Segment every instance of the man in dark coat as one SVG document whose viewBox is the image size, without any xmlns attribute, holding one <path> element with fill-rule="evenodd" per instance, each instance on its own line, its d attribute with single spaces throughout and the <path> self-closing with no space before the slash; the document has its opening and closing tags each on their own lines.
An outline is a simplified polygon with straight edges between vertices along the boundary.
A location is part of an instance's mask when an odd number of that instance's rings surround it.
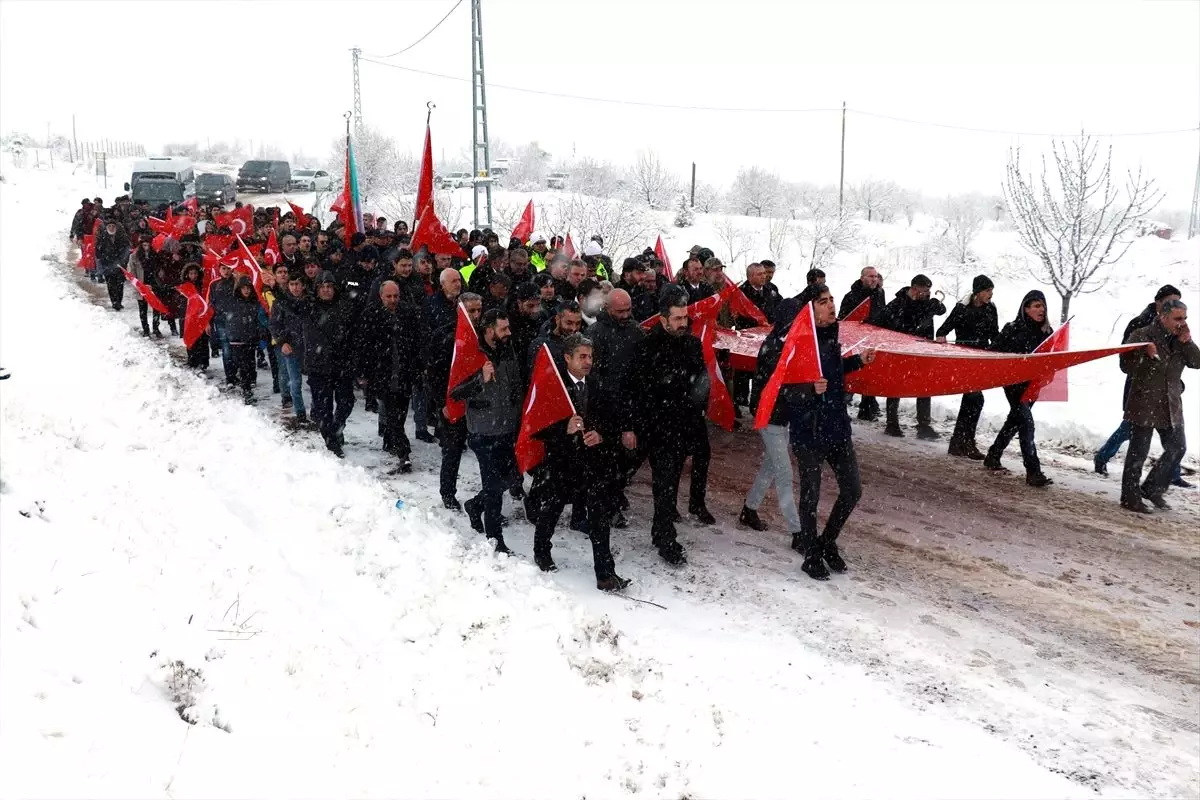
<svg viewBox="0 0 1200 800">
<path fill-rule="evenodd" d="M 898 291 L 894 299 L 886 307 L 885 323 L 890 329 L 933 340 L 934 336 L 934 317 L 946 313 L 946 308 L 940 300 L 931 296 L 932 281 L 924 275 L 919 274 L 912 279 L 910 286 Z M 917 398 L 918 438 L 932 440 L 940 438 L 940 434 L 931 426 L 931 397 Z M 898 418 L 899 398 L 888 398 L 886 404 L 887 419 L 885 433 L 891 436 L 901 437 L 905 435 L 900 427 Z"/>
<path fill-rule="evenodd" d="M 882 277 L 875 266 L 862 267 L 859 279 L 855 281 L 841 302 L 838 313 L 838 320 L 844 319 L 865 300 L 870 299 L 870 304 L 865 322 L 876 326 L 885 327 L 887 299 L 882 284 Z M 858 420 L 873 421 L 878 419 L 881 413 L 877 398 L 873 396 L 863 396 L 859 403 Z"/>
<path fill-rule="evenodd" d="M 95 240 L 95 252 L 98 274 L 106 284 L 112 308 L 117 311 L 122 310 L 125 280 L 122 268 L 126 265 L 130 252 L 130 244 L 127 234 L 117 221 L 110 217 L 101 229 Z"/>
<path fill-rule="evenodd" d="M 817 334 L 817 344 L 823 378 L 816 383 L 794 385 L 789 396 L 789 424 L 791 445 L 797 460 L 800 481 L 799 506 L 800 532 L 793 536 L 792 548 L 804 554 L 802 570 L 816 580 L 829 579 L 829 570 L 844 573 L 846 566 L 837 546 L 837 537 L 861 496 L 861 482 L 845 398 L 844 375 L 874 361 L 874 351 L 868 348 L 862 354 L 843 357 L 838 338 L 838 328 L 832 295 L 823 283 L 807 288 L 798 298 L 801 306 L 812 301 Z M 821 470 L 825 462 L 831 467 L 838 485 L 838 495 L 821 535 L 817 535 L 817 510 L 820 496 Z"/>
<path fill-rule="evenodd" d="M 426 343 L 423 325 L 418 309 L 411 303 L 401 301 L 400 290 L 395 281 L 382 282 L 380 290 L 380 304 L 370 304 L 364 312 L 357 333 L 356 352 L 357 374 L 361 385 L 371 387 L 374 395 L 379 399 L 379 426 L 384 451 L 397 456 L 399 460 L 398 473 L 411 473 L 411 446 L 404 428 L 414 385 L 423 368 L 423 355 Z"/>
<path fill-rule="evenodd" d="M 1149 343 L 1148 347 L 1125 351 L 1120 357 L 1122 370 L 1130 376 L 1131 384 L 1125 408 L 1125 418 L 1133 427 L 1123 475 L 1121 505 L 1129 510 L 1145 514 L 1144 497 L 1161 510 L 1169 510 L 1163 496 L 1186 451 L 1182 397 L 1183 385 L 1181 376 L 1184 368 L 1200 369 L 1200 349 L 1193 340 L 1187 321 L 1187 307 L 1178 298 L 1163 303 L 1154 322 L 1133 332 L 1128 338 L 1129 343 Z M 1139 489 L 1142 470 L 1152 435 L 1156 429 L 1164 452 Z"/>
<path fill-rule="evenodd" d="M 971 295 L 955 305 L 949 316 L 936 331 L 936 341 L 944 344 L 951 331 L 956 334 L 955 344 L 978 349 L 987 349 L 999 334 L 998 315 L 992 300 L 994 284 L 986 275 L 979 275 L 973 279 Z M 976 441 L 976 430 L 984 405 L 984 396 L 982 392 L 970 392 L 963 395 L 953 434 L 950 441 L 948 451 L 951 456 L 963 457 L 982 461 L 985 456 L 979 451 Z"/>
<path fill-rule="evenodd" d="M 767 287 L 766 272 L 760 263 L 752 263 L 746 267 L 747 280 L 739 286 L 742 291 L 770 322 L 774 322 L 775 311 L 780 301 L 779 295 L 772 293 Z M 738 316 L 735 320 L 735 328 L 740 329 L 758 327 L 760 323 L 751 317 Z"/>
<path fill-rule="evenodd" d="M 631 451 L 643 446 L 650 462 L 653 476 L 654 516 L 652 524 L 652 540 L 662 558 L 670 564 L 677 565 L 686 562 L 684 550 L 677 540 L 675 525 L 680 476 L 687 456 L 694 455 L 688 510 L 707 525 L 715 521 L 705 506 L 708 460 L 708 435 L 705 418 L 710 385 L 700 341 L 688 331 L 687 295 L 664 287 L 660 321 L 636 346 L 623 389 L 622 414 L 622 445 Z"/>
<path fill-rule="evenodd" d="M 440 494 L 445 508 L 457 511 L 462 511 L 462 504 L 456 499 L 457 483 L 462 456 L 467 446 L 467 430 L 465 418 L 452 423 L 446 415 L 446 404 L 450 371 L 453 356 L 457 318 L 457 311 L 450 323 L 430 334 L 431 352 L 426 369 L 426 382 L 428 387 L 430 416 L 435 420 L 435 428 L 441 451 L 440 482 Z M 472 323 L 477 325 L 481 315 L 482 298 L 472 293 L 465 293 L 457 298 L 465 309 Z M 457 276 L 457 270 L 447 270 L 447 272 Z"/>
<path fill-rule="evenodd" d="M 239 384 L 246 404 L 253 404 L 253 387 L 256 377 L 255 351 L 262 337 L 261 308 L 251 280 L 248 276 L 238 275 L 235 282 L 232 300 L 224 304 L 220 311 L 235 371 L 233 383 Z"/>
<path fill-rule="evenodd" d="M 340 458 L 344 457 L 344 426 L 350 415 L 355 401 L 353 386 L 350 329 L 351 308 L 338 293 L 338 283 L 333 273 L 326 271 L 318 276 L 316 298 L 304 307 L 302 367 L 308 378 L 313 403 L 312 418 L 319 428 L 328 449 Z"/>
<path fill-rule="evenodd" d="M 427 299 L 424 310 L 426 321 L 426 327 L 431 331 L 440 331 L 449 326 L 453 326 L 457 317 L 457 303 L 463 284 L 461 276 L 457 270 L 448 269 L 443 271 L 439 277 L 439 289 Z"/>
<path fill-rule="evenodd" d="M 551 557 L 552 539 L 555 526 L 567 502 L 582 503 L 586 506 L 587 532 L 592 543 L 594 567 L 598 589 L 618 592 L 630 583 L 616 574 L 609 539 L 615 489 L 619 478 L 616 452 L 620 431 L 605 424 L 605 416 L 599 413 L 598 385 L 591 375 L 593 349 L 590 340 L 577 333 L 567 337 L 562 346 L 567 369 L 564 384 L 575 408 L 576 415 L 538 433 L 546 448 L 545 468 L 549 475 L 549 491 L 541 505 L 535 528 L 534 551 L 535 562 L 544 572 L 557 569 Z"/>
</svg>

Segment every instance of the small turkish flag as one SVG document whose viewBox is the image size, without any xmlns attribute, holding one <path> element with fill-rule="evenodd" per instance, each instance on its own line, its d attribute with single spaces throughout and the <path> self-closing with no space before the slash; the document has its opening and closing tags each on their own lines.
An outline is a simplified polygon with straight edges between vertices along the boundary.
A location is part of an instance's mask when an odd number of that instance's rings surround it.
<svg viewBox="0 0 1200 800">
<path fill-rule="evenodd" d="M 688 306 L 688 316 L 691 321 L 715 320 L 724 302 L 732 295 L 731 286 L 727 285 L 720 293 L 701 300 Z M 655 314 L 639 324 L 642 329 L 649 331 L 661 320 L 661 314 Z"/>
<path fill-rule="evenodd" d="M 234 235 L 244 236 L 250 233 L 253 223 L 253 208 L 247 205 L 227 213 L 216 215 L 214 220 L 218 228 L 228 227 Z"/>
<path fill-rule="evenodd" d="M 707 418 L 728 431 L 733 431 L 735 422 L 735 411 L 732 398 L 715 355 L 716 323 L 709 317 L 702 322 L 697 336 L 701 341 L 704 359 L 710 379 L 710 390 L 707 409 Z"/>
<path fill-rule="evenodd" d="M 296 224 L 298 228 L 303 229 L 307 228 L 311 220 L 310 216 L 306 214 L 301 207 L 289 201 L 287 201 L 295 219 Z"/>
<path fill-rule="evenodd" d="M 203 277 L 202 280 L 202 290 L 207 297 L 209 288 L 212 282 L 220 279 L 220 266 L 224 257 L 211 249 L 204 252 L 202 256 Z"/>
<path fill-rule="evenodd" d="M 1021 403 L 1032 403 L 1037 401 L 1066 402 L 1068 398 L 1068 382 L 1066 370 L 1058 370 L 1030 383 L 1021 397 Z M 1034 350 L 1033 354 L 1061 352 L 1069 350 L 1069 321 L 1053 333 Z"/>
<path fill-rule="evenodd" d="M 571 260 L 575 259 L 578 252 L 574 244 L 570 233 L 568 232 L 565 239 L 563 250 L 564 254 Z"/>
<path fill-rule="evenodd" d="M 199 211 L 199 202 L 197 197 L 193 196 L 184 202 L 182 205 L 192 213 L 198 215 Z"/>
<path fill-rule="evenodd" d="M 227 253 L 234 243 L 235 239 L 234 235 L 227 235 L 209 234 L 204 237 L 203 242 L 205 248 L 211 250 L 220 256 L 222 256 Z"/>
<path fill-rule="evenodd" d="M 655 254 L 658 259 L 662 261 L 664 265 L 663 274 L 668 280 L 674 280 L 673 272 L 667 252 L 660 235 L 657 239 L 654 249 Z"/>
<path fill-rule="evenodd" d="M 522 414 L 521 422 L 515 448 L 516 461 L 519 472 L 527 473 L 539 464 L 545 457 L 544 443 L 535 435 L 548 427 L 575 415 L 576 411 L 547 345 L 543 344 L 535 357 Z"/>
<path fill-rule="evenodd" d="M 80 259 L 77 264 L 78 267 L 84 269 L 96 269 L 97 265 L 95 254 L 95 234 L 86 234 L 82 236 Z"/>
<path fill-rule="evenodd" d="M 730 310 L 735 316 L 752 318 L 761 326 L 770 325 L 769 321 L 763 313 L 750 299 L 739 286 L 726 276 L 727 285 L 725 290 L 729 290 L 729 298 Z"/>
<path fill-rule="evenodd" d="M 755 419 L 755 429 L 762 429 L 768 424 L 783 385 L 813 383 L 823 378 L 820 362 L 812 303 L 807 303 L 793 321 L 784 342 L 780 359 L 761 395 Z"/>
<path fill-rule="evenodd" d="M 183 331 L 183 340 L 186 347 L 191 348 L 206 330 L 214 315 L 214 311 L 206 297 L 200 294 L 192 283 L 186 282 L 177 287 L 177 290 L 187 298 L 187 303 Z"/>
<path fill-rule="evenodd" d="M 452 422 L 458 422 L 466 415 L 466 403 L 451 399 L 451 392 L 481 369 L 488 359 L 479 348 L 478 335 L 463 304 L 459 302 L 454 346 L 447 389 L 446 402 L 447 418 Z"/>
<path fill-rule="evenodd" d="M 535 224 L 535 212 L 532 198 L 528 202 L 516 226 L 513 230 L 511 236 L 524 244 L 534 232 Z"/>
<path fill-rule="evenodd" d="M 263 292 L 262 271 L 252 246 L 247 246 L 240 236 L 236 236 L 238 247 L 231 252 L 229 258 L 237 258 L 237 263 L 233 268 L 234 272 L 248 275 L 251 277 L 254 290 L 262 308 L 269 313 L 270 309 Z"/>
<path fill-rule="evenodd" d="M 871 298 L 867 297 L 851 311 L 843 320 L 847 322 L 866 323 L 871 310 Z"/>
<path fill-rule="evenodd" d="M 157 297 L 151 288 L 137 278 L 125 268 L 120 268 L 126 278 L 152 309 L 165 316 L 171 316 L 171 312 L 167 308 L 163 302 Z"/>
<path fill-rule="evenodd" d="M 269 234 L 268 239 L 262 253 L 264 263 L 268 266 L 272 267 L 279 263 L 280 257 L 280 252 L 276 234 L 276 230 L 272 229 Z"/>
</svg>

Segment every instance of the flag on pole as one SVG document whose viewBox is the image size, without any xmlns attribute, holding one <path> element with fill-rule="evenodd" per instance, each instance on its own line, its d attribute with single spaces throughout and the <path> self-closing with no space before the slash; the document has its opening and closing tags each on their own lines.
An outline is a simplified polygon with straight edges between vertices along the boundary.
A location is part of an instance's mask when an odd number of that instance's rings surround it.
<svg viewBox="0 0 1200 800">
<path fill-rule="evenodd" d="M 707 408 L 707 417 L 716 424 L 728 431 L 733 431 L 735 423 L 735 411 L 733 401 L 715 354 L 716 325 L 712 318 L 705 318 L 697 335 L 701 342 L 704 359 L 710 380 L 710 389 Z"/>
<path fill-rule="evenodd" d="M 263 261 L 267 266 L 273 267 L 280 262 L 280 250 L 275 229 L 272 229 L 269 233 L 267 241 L 263 250 Z"/>
<path fill-rule="evenodd" d="M 206 330 L 214 315 L 214 310 L 206 297 L 200 294 L 192 283 L 185 282 L 176 288 L 187 300 L 183 332 L 183 340 L 186 347 L 190 349 Z"/>
<path fill-rule="evenodd" d="M 755 419 L 755 429 L 762 429 L 768 424 L 783 385 L 813 383 L 823 377 L 820 362 L 812 302 L 806 304 L 794 320 L 784 341 L 780 359 L 761 395 Z"/>
<path fill-rule="evenodd" d="M 81 237 L 81 251 L 80 258 L 77 264 L 78 267 L 86 270 L 98 268 L 95 255 L 95 234 L 86 234 Z"/>
<path fill-rule="evenodd" d="M 512 230 L 511 237 L 519 240 L 523 245 L 532 235 L 535 228 L 535 211 L 533 201 L 531 198 L 527 204 L 515 228 Z"/>
<path fill-rule="evenodd" d="M 535 357 L 522 414 L 520 427 L 515 448 L 516 463 L 519 472 L 527 473 L 539 464 L 545 457 L 544 443 L 535 436 L 544 429 L 576 414 L 575 408 L 547 345 L 543 344 Z"/>
<path fill-rule="evenodd" d="M 429 204 L 419 217 L 413 232 L 410 244 L 411 251 L 415 253 L 424 245 L 432 255 L 443 254 L 460 257 L 463 255 L 463 251 L 453 236 L 445 227 L 437 217 L 433 206 Z"/>
<path fill-rule="evenodd" d="M 351 238 L 355 233 L 363 232 L 363 217 L 360 204 L 357 170 L 351 138 L 347 131 L 346 140 L 346 155 L 345 168 L 342 191 L 330 210 L 335 213 L 344 225 L 344 243 L 348 249 L 351 245 Z"/>
<path fill-rule="evenodd" d="M 171 312 L 167 308 L 163 302 L 159 299 L 152 289 L 126 269 L 122 267 L 121 270 L 126 278 L 152 309 L 166 316 L 171 316 Z"/>
<path fill-rule="evenodd" d="M 871 310 L 871 298 L 868 296 L 849 313 L 842 321 L 849 322 L 866 323 Z"/>
<path fill-rule="evenodd" d="M 1064 402 L 1068 401 L 1068 379 L 1066 370 L 1060 370 L 1051 373 L 1037 380 L 1031 381 L 1021 397 L 1022 403 L 1032 403 L 1037 401 Z M 1070 319 L 1037 347 L 1032 353 L 1046 353 L 1063 352 L 1069 350 L 1069 331 Z"/>
<path fill-rule="evenodd" d="M 253 207 L 245 204 L 242 208 L 216 215 L 214 221 L 218 228 L 228 227 L 232 234 L 245 236 L 251 232 L 253 224 Z"/>
<path fill-rule="evenodd" d="M 736 316 L 752 318 L 762 327 L 770 324 L 769 320 L 745 293 L 738 284 L 731 280 L 728 276 L 724 276 L 726 283 L 722 293 L 728 292 L 728 299 L 731 312 Z"/>
<path fill-rule="evenodd" d="M 464 305 L 459 302 L 455 338 L 446 397 L 447 418 L 452 422 L 458 422 L 466 415 L 466 403 L 451 399 L 451 392 L 481 369 L 488 359 L 479 348 L 478 335 Z"/>
<path fill-rule="evenodd" d="M 569 260 L 575 260 L 578 252 L 574 244 L 570 232 L 566 234 L 563 250 L 564 254 L 568 257 Z"/>
<path fill-rule="evenodd" d="M 673 272 L 670 261 L 660 235 L 659 235 L 655 244 L 654 251 L 657 258 L 662 261 L 664 265 L 663 274 L 668 280 L 674 280 Z"/>
<path fill-rule="evenodd" d="M 239 235 L 236 239 L 238 246 L 229 254 L 228 259 L 237 259 L 232 269 L 236 273 L 246 274 L 251 277 L 253 287 L 262 308 L 269 313 L 270 309 L 263 292 L 262 270 L 251 248 L 246 245 Z"/>
<path fill-rule="evenodd" d="M 431 136 L 430 126 L 427 121 L 426 133 L 418 182 L 414 219 L 414 223 L 419 220 L 427 208 L 433 209 L 433 174 Z"/>
<path fill-rule="evenodd" d="M 288 200 L 287 202 L 294 217 L 297 227 L 301 229 L 307 229 L 312 218 L 304 212 L 303 208 L 295 204 Z"/>
</svg>

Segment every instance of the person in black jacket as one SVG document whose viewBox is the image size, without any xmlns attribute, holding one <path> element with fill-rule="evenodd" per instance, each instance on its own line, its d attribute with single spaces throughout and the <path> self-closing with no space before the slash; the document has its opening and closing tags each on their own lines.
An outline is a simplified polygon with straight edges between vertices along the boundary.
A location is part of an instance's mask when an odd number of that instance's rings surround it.
<svg viewBox="0 0 1200 800">
<path fill-rule="evenodd" d="M 919 274 L 912 279 L 910 286 L 897 292 L 896 296 L 887 306 L 884 320 L 887 327 L 897 331 L 930 339 L 934 338 L 934 317 L 946 313 L 946 308 L 940 300 L 931 296 L 932 281 L 926 276 Z M 925 397 L 916 399 L 918 425 L 917 434 L 919 439 L 934 440 L 940 438 L 940 434 L 931 426 L 931 398 Z M 885 432 L 888 436 L 904 437 L 898 421 L 899 398 L 888 398 L 886 404 L 887 418 Z"/>
<path fill-rule="evenodd" d="M 986 275 L 979 275 L 973 279 L 971 295 L 957 304 L 936 332 L 936 342 L 945 343 L 947 335 L 953 331 L 956 335 L 955 344 L 980 349 L 988 349 L 999 333 L 997 310 L 991 300 L 994 288 L 993 282 Z M 979 450 L 975 441 L 978 422 L 984 406 L 984 396 L 982 392 L 971 392 L 963 394 L 954 432 L 949 442 L 948 455 L 982 461 L 985 457 Z"/>
<path fill-rule="evenodd" d="M 659 322 L 636 346 L 623 389 L 622 412 L 622 445 L 629 450 L 635 450 L 641 445 L 647 454 L 652 470 L 654 509 L 652 540 L 662 558 L 669 564 L 676 565 L 686 562 L 684 550 L 678 542 L 675 526 L 680 476 L 687 456 L 694 455 L 688 510 L 707 525 L 715 521 L 705 506 L 708 459 L 708 433 L 705 420 L 710 384 L 700 341 L 688 331 L 687 293 L 664 287 Z"/>
<path fill-rule="evenodd" d="M 698 256 L 690 256 L 681 269 L 676 280 L 676 284 L 684 289 L 687 294 L 689 305 L 717 293 L 716 289 L 710 284 L 704 280 L 705 261 Z M 707 253 L 711 257 L 711 251 L 702 251 Z"/>
<path fill-rule="evenodd" d="M 870 299 L 867 316 L 864 321 L 869 324 L 886 328 L 887 302 L 882 283 L 882 277 L 875 266 L 865 266 L 860 272 L 860 278 L 853 283 L 849 291 L 842 299 L 838 313 L 838 320 L 844 319 L 864 301 Z M 873 396 L 863 396 L 859 403 L 858 419 L 865 421 L 876 421 L 881 415 L 881 411 L 877 398 Z"/>
<path fill-rule="evenodd" d="M 563 300 L 557 307 L 554 316 L 543 325 L 542 332 L 532 341 L 524 355 L 524 375 L 529 375 L 537 353 L 544 344 L 548 344 L 556 365 L 561 373 L 566 370 L 562 356 L 561 343 L 568 336 L 581 331 L 582 323 L 582 311 L 578 302 L 574 300 Z"/>
<path fill-rule="evenodd" d="M 562 343 L 567 369 L 563 382 L 576 411 L 575 415 L 543 430 L 537 436 L 545 443 L 546 455 L 543 463 L 549 475 L 549 491 L 542 504 L 535 526 L 534 561 L 543 572 L 557 570 L 551 556 L 553 531 L 568 501 L 578 503 L 581 492 L 586 510 L 588 536 L 592 543 L 594 567 L 598 588 L 607 591 L 621 591 L 630 583 L 617 575 L 609 539 L 615 489 L 618 479 L 617 452 L 619 431 L 605 424 L 605 417 L 599 411 L 598 385 L 591 375 L 593 349 L 590 340 L 577 333 L 570 336 Z"/>
<path fill-rule="evenodd" d="M 242 275 L 237 277 L 232 298 L 218 313 L 222 314 L 224 328 L 229 344 L 234 371 L 234 383 L 239 383 L 245 404 L 254 404 L 253 387 L 256 376 L 256 364 L 255 355 L 259 341 L 263 333 L 260 318 L 261 307 L 251 279 Z"/>
<path fill-rule="evenodd" d="M 446 406 L 450 369 L 453 356 L 457 318 L 457 311 L 450 324 L 445 325 L 439 330 L 431 332 L 431 355 L 426 368 L 426 381 L 428 386 L 430 411 L 436 422 L 436 431 L 441 451 L 440 482 L 440 494 L 445 508 L 461 512 L 462 506 L 456 496 L 458 478 L 462 456 L 467 446 L 467 430 L 465 418 L 452 423 L 448 418 Z M 477 325 L 481 317 L 482 302 L 480 297 L 472 293 L 465 293 L 458 297 L 472 323 Z M 457 275 L 457 271 L 449 270 L 453 274 Z"/>
<path fill-rule="evenodd" d="M 510 317 L 511 337 L 514 350 L 521 354 L 527 353 L 534 339 L 538 337 L 542 325 L 544 321 L 538 289 L 532 282 L 525 282 L 515 286 L 510 301 Z"/>
<path fill-rule="evenodd" d="M 424 310 L 426 321 L 426 327 L 431 331 L 441 331 L 448 326 L 453 327 L 457 318 L 457 308 L 463 285 L 462 277 L 457 270 L 449 269 L 443 271 L 439 276 L 439 289 L 426 299 Z"/>
<path fill-rule="evenodd" d="M 304 319 L 308 302 L 306 285 L 302 274 L 288 275 L 285 291 L 281 291 L 272 306 L 269 325 L 271 334 L 279 350 L 278 357 L 281 380 L 287 383 L 295 424 L 307 425 L 308 419 L 302 389 L 302 363 Z"/>
<path fill-rule="evenodd" d="M 827 287 L 820 284 L 809 287 L 798 296 L 801 306 L 811 301 L 817 334 L 817 345 L 823 378 L 815 383 L 794 385 L 788 399 L 788 418 L 791 442 L 800 474 L 799 514 L 801 526 L 799 533 L 793 536 L 792 548 L 804 554 L 802 570 L 812 578 L 823 581 L 829 578 L 829 570 L 842 573 L 848 568 L 837 547 L 837 538 L 861 496 L 861 481 L 845 398 L 844 375 L 874 361 L 874 350 L 868 347 L 859 355 L 843 356 L 838 339 L 838 329 L 833 298 Z M 817 536 L 817 516 L 823 463 L 829 463 L 838 484 L 838 495 L 821 535 Z"/>
<path fill-rule="evenodd" d="M 122 269 L 126 264 L 130 253 L 130 246 L 128 237 L 124 230 L 115 219 L 110 217 L 95 239 L 95 256 L 99 275 L 106 284 L 112 308 L 117 311 L 122 310 L 125 279 Z"/>
<path fill-rule="evenodd" d="M 1001 465 L 1001 457 L 1014 436 L 1018 436 L 1028 484 L 1035 487 L 1045 487 L 1054 482 L 1042 473 L 1036 449 L 1034 420 L 1032 414 L 1032 403 L 1020 400 L 1030 383 L 1027 382 L 1003 387 L 1011 411 L 983 461 L 984 467 L 994 471 L 1008 471 Z M 1023 299 L 1016 320 L 1007 324 L 999 334 L 990 349 L 1000 352 L 1019 353 L 1031 353 L 1054 331 L 1047 319 L 1046 298 L 1040 290 L 1031 290 Z"/>
<path fill-rule="evenodd" d="M 340 458 L 344 458 L 344 428 L 355 403 L 352 373 L 350 329 L 351 307 L 339 296 L 337 282 L 334 274 L 326 270 L 317 279 L 317 297 L 305 306 L 302 365 L 308 381 L 312 399 L 312 419 L 318 426 L 328 449 Z"/>
<path fill-rule="evenodd" d="M 369 385 L 379 400 L 379 425 L 384 451 L 397 456 L 400 462 L 396 472 L 411 473 L 411 446 L 404 429 L 414 383 L 422 372 L 425 337 L 419 310 L 410 303 L 401 301 L 400 289 L 395 281 L 384 281 L 380 289 L 380 305 L 369 304 L 360 321 L 355 350 L 359 384 L 365 388 Z"/>
</svg>

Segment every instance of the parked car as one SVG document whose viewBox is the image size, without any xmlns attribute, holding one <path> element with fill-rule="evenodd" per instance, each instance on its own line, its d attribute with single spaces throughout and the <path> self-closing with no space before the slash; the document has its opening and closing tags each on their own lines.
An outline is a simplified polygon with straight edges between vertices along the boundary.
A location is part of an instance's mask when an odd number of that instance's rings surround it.
<svg viewBox="0 0 1200 800">
<path fill-rule="evenodd" d="M 199 202 L 205 205 L 228 205 L 234 203 L 237 198 L 235 182 L 231 175 L 219 173 L 205 173 L 196 177 L 196 196 Z"/>
<path fill-rule="evenodd" d="M 250 190 L 263 192 L 284 191 L 289 187 L 291 180 L 291 169 L 287 161 L 267 160 L 252 160 L 244 163 L 239 171 L 236 183 L 237 190 Z"/>
<path fill-rule="evenodd" d="M 562 190 L 566 189 L 569 181 L 569 174 L 561 172 L 548 173 L 546 181 L 547 188 Z"/>
<path fill-rule="evenodd" d="M 451 172 L 442 178 L 442 188 L 460 188 L 469 187 L 474 185 L 473 174 L 468 171 L 464 172 Z"/>
<path fill-rule="evenodd" d="M 125 184 L 125 191 L 131 192 L 131 198 L 134 202 L 143 200 L 155 206 L 161 203 L 180 203 L 196 195 L 196 180 L 192 162 L 187 158 L 172 156 L 153 156 L 135 161 L 130 182 Z"/>
<path fill-rule="evenodd" d="M 290 188 L 312 191 L 318 191 L 329 190 L 331 183 L 331 176 L 326 170 L 298 169 L 291 172 Z"/>
</svg>

